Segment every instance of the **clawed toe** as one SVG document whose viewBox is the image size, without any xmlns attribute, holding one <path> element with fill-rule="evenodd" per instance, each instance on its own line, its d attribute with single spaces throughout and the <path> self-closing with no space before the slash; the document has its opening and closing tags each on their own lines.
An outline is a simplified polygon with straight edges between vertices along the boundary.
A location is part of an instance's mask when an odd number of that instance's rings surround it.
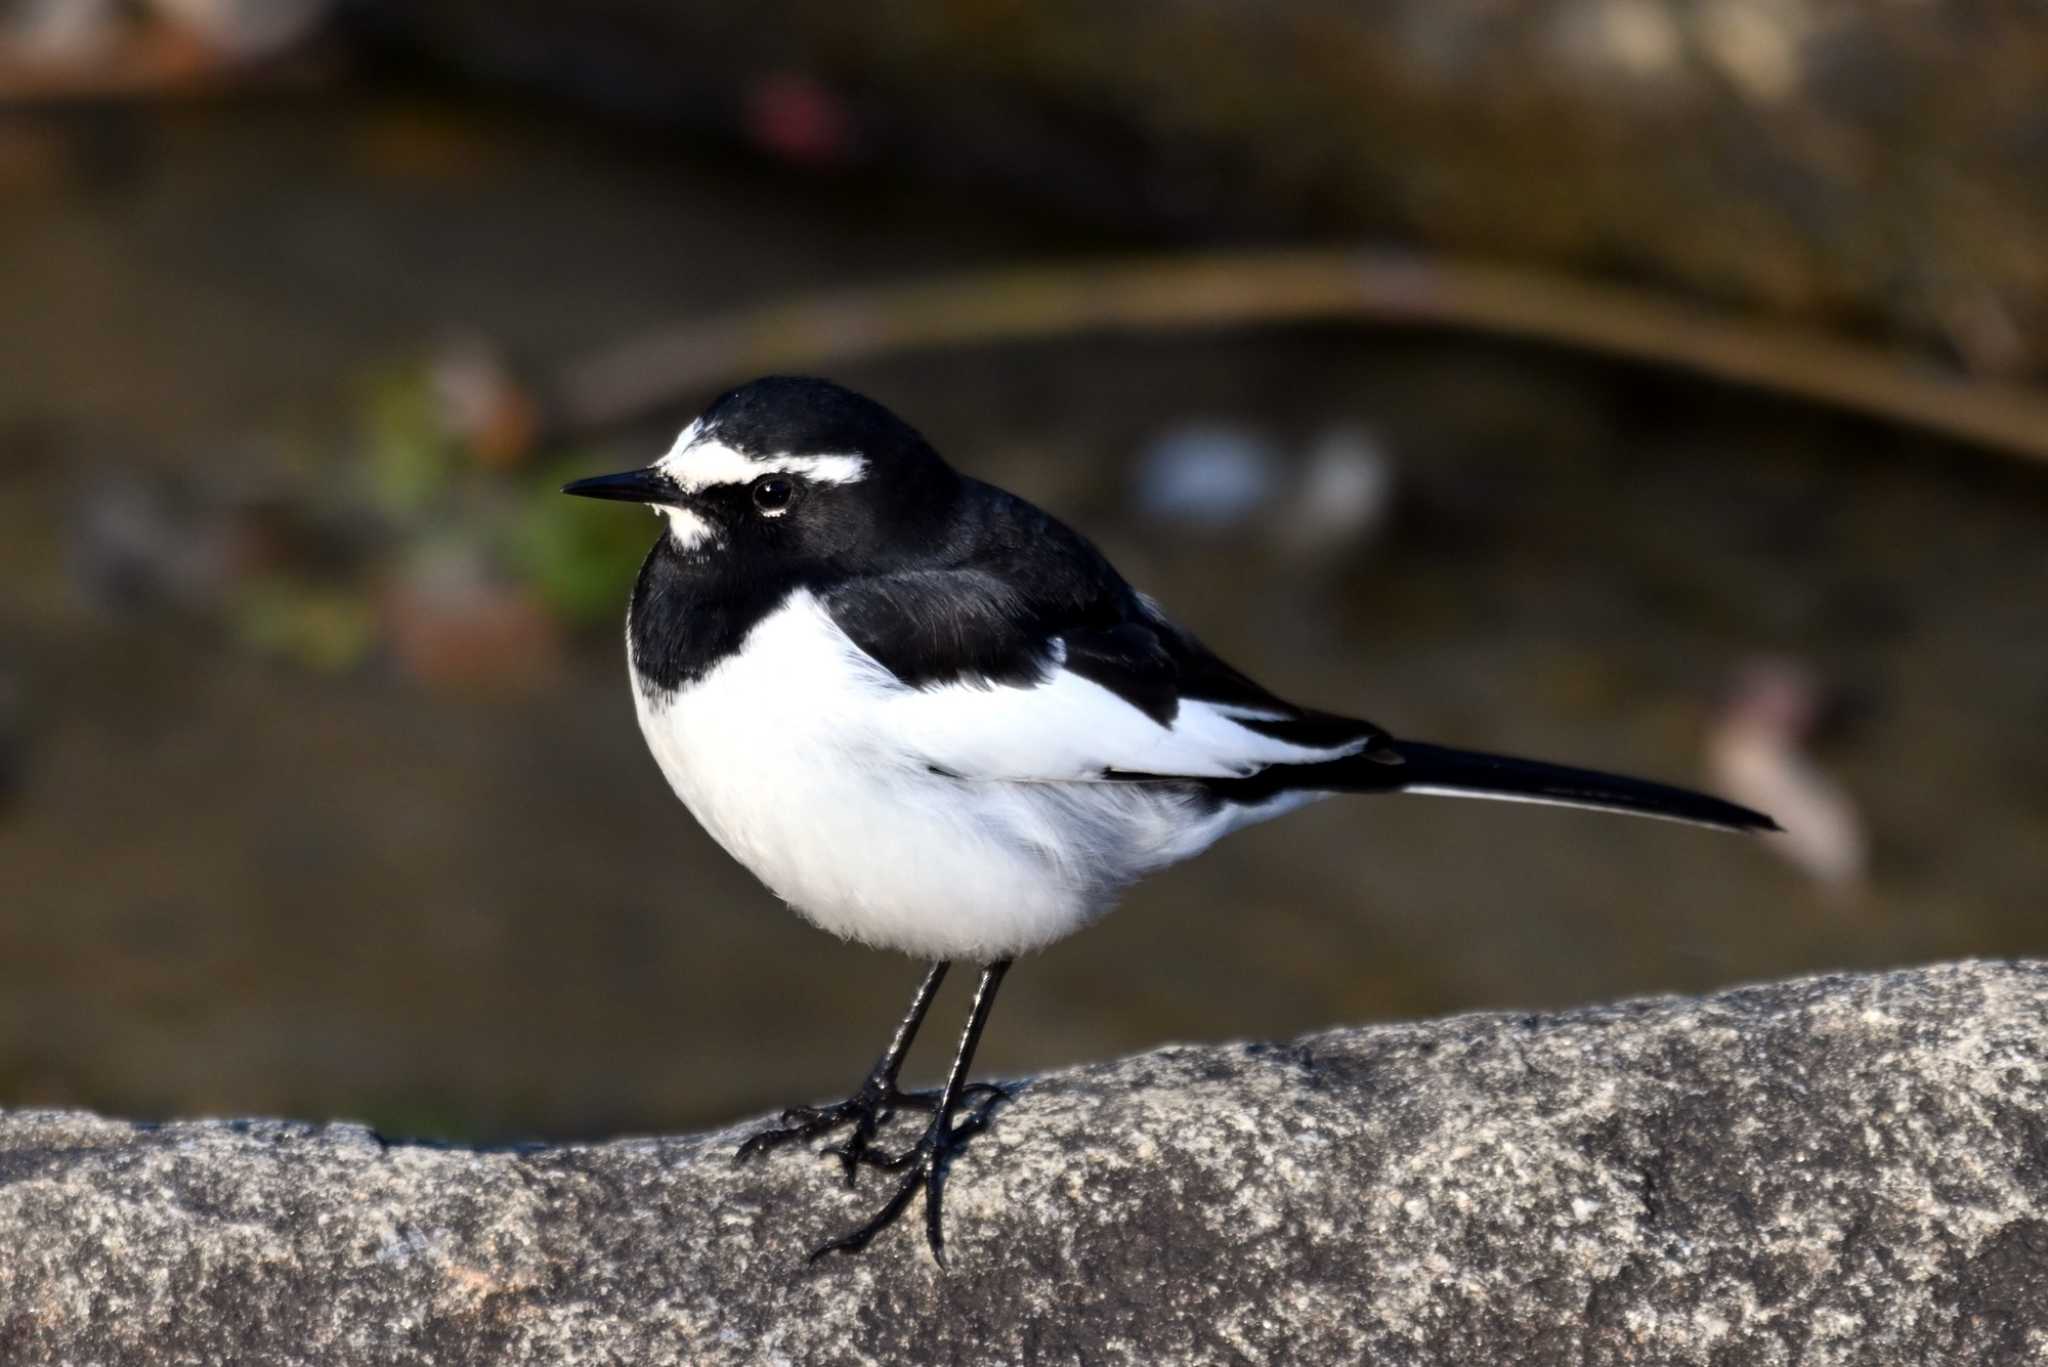
<svg viewBox="0 0 2048 1367">
<path fill-rule="evenodd" d="M 786 1144 L 807 1140 L 846 1123 L 862 1124 L 868 1110 L 860 1095 L 846 1101 L 825 1107 L 793 1106 L 782 1112 L 781 1124 L 767 1127 L 747 1137 L 735 1151 L 735 1162 L 741 1162 Z"/>
<path fill-rule="evenodd" d="M 809 1254 L 809 1260 L 815 1262 L 833 1252 L 856 1253 L 865 1248 L 875 1236 L 899 1218 L 919 1189 L 927 1189 L 927 1210 L 936 1209 L 936 1167 L 927 1156 L 919 1155 L 923 1160 L 899 1184 L 888 1200 L 870 1219 L 857 1228 L 821 1244 Z M 934 1255 L 944 1267 L 942 1240 L 934 1239 L 932 1245 Z"/>
<path fill-rule="evenodd" d="M 872 1144 L 879 1121 L 868 1118 L 864 1118 L 856 1122 L 854 1132 L 838 1144 L 829 1145 L 819 1150 L 820 1156 L 832 1156 L 838 1158 L 842 1166 L 845 1186 L 854 1187 L 860 1166 L 889 1166 L 880 1160 Z"/>
<path fill-rule="evenodd" d="M 885 1203 L 863 1224 L 818 1246 L 808 1257 L 814 1262 L 832 1252 L 857 1253 L 902 1215 L 920 1190 L 925 1193 L 925 1234 L 935 1262 L 945 1268 L 942 1222 L 942 1187 L 951 1158 L 970 1138 L 985 1129 L 997 1102 L 1008 1097 L 1000 1088 L 988 1087 L 985 1104 L 965 1112 L 957 1122 L 950 1122 L 946 1115 L 937 1113 L 919 1141 L 909 1149 L 892 1157 L 867 1148 L 856 1161 L 893 1171 L 907 1170 Z"/>
<path fill-rule="evenodd" d="M 838 1158 L 847 1185 L 852 1187 L 862 1166 L 897 1172 L 912 1164 L 923 1150 L 923 1141 L 895 1154 L 875 1147 L 874 1139 L 896 1109 L 937 1110 L 942 1094 L 935 1090 L 904 1091 L 871 1083 L 849 1099 L 824 1106 L 794 1105 L 781 1112 L 780 1121 L 745 1138 L 735 1151 L 735 1162 L 743 1162 L 788 1144 L 809 1140 L 847 1124 L 854 1128 L 844 1140 L 819 1148 L 818 1155 Z M 993 1083 L 977 1083 L 961 1088 L 956 1115 L 961 1117 L 950 1131 L 962 1140 L 986 1127 L 992 1110 L 1011 1099 L 1011 1092 Z"/>
<path fill-rule="evenodd" d="M 735 1151 L 734 1157 L 736 1162 L 742 1162 L 785 1144 L 807 1138 L 821 1130 L 804 1125 L 767 1127 L 745 1138 Z"/>
<path fill-rule="evenodd" d="M 840 1158 L 847 1185 L 852 1186 L 861 1165 L 874 1163 L 870 1146 L 881 1126 L 891 1117 L 903 1094 L 887 1083 L 871 1077 L 854 1096 L 827 1106 L 797 1105 L 783 1111 L 779 1125 L 768 1127 L 744 1139 L 734 1154 L 738 1163 L 787 1144 L 809 1140 L 841 1126 L 852 1125 L 852 1132 L 844 1141 L 821 1148 L 818 1153 Z"/>
<path fill-rule="evenodd" d="M 893 1153 L 873 1146 L 873 1134 L 857 1132 L 845 1141 L 820 1151 L 840 1158 L 847 1167 L 847 1185 L 852 1186 L 855 1164 L 893 1172 L 901 1171 L 916 1161 L 925 1151 L 924 1139 L 906 1149 Z M 977 1084 L 962 1091 L 962 1102 L 972 1098 L 980 1103 L 969 1108 L 964 1106 L 954 1112 L 956 1119 L 949 1132 L 956 1144 L 986 1128 L 996 1108 L 1013 1098 L 1008 1091 L 992 1084 Z"/>
</svg>

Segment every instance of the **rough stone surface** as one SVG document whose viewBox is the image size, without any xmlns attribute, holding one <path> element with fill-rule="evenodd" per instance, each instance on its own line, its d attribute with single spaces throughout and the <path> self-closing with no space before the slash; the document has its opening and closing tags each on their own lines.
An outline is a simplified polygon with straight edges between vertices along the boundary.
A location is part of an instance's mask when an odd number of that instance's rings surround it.
<svg viewBox="0 0 2048 1367">
<path fill-rule="evenodd" d="M 740 1131 L 504 1152 L 394 1144 L 356 1126 L 219 1120 L 148 1127 L 69 1112 L 0 1115 L 0 1363 L 55 1363 L 1371 1362 L 1376 1363 L 1996 1363 L 2048 1361 L 2048 962 L 1833 977 L 1550 1015 L 1487 1015 L 1311 1036 L 1288 1044 L 1174 1048 L 1031 1081 L 955 1166 L 948 1191 L 951 1272 L 938 1271 L 907 1224 L 860 1257 L 806 1266 L 802 1251 L 868 1210 L 880 1184 L 848 1194 L 825 1161 L 796 1152 L 742 1168 L 729 1160 Z"/>
</svg>

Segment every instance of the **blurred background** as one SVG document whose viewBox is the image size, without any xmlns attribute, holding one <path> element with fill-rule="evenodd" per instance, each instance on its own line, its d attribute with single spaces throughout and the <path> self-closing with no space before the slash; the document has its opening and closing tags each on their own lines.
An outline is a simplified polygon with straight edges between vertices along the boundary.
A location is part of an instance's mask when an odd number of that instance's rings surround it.
<svg viewBox="0 0 2048 1367">
<path fill-rule="evenodd" d="M 882 1044 L 920 969 L 809 930 L 716 850 L 665 788 L 633 727 L 619 626 L 651 518 L 553 494 L 563 479 L 644 464 L 720 388 L 772 368 L 826 373 L 894 405 L 962 466 L 1053 507 L 1223 652 L 1285 694 L 1417 735 L 1706 785 L 1778 811 L 1792 834 L 1769 842 L 1554 810 L 1420 800 L 1331 802 L 1234 838 L 1014 975 L 982 1057 L 1005 1075 L 1154 1046 L 1481 1008 L 1535 1008 L 1823 970 L 2048 949 L 2048 11 L 1986 0 L 1499 0 L 827 3 L 627 0 L 8 0 L 0 24 L 0 1104 L 360 1118 L 394 1133 L 482 1140 L 689 1127 L 849 1087 Z M 966 988 L 956 981 L 915 1065 L 935 1073 Z"/>
</svg>

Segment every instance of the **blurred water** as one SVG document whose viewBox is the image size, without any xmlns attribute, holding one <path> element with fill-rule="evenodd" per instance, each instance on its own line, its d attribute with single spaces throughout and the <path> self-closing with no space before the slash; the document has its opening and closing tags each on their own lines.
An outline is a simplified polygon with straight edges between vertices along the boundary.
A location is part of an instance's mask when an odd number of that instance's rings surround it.
<svg viewBox="0 0 2048 1367">
<path fill-rule="evenodd" d="M 0 809 L 0 1104 L 78 1102 L 129 1113 L 260 1112 L 360 1117 L 394 1130 L 476 1136 L 689 1126 L 847 1086 L 868 1063 L 917 978 L 916 965 L 834 942 L 797 922 L 711 846 L 661 784 L 634 731 L 615 629 L 593 628 L 521 690 L 436 689 L 384 651 L 334 672 L 259 655 L 175 610 L 110 611 L 77 580 L 78 529 L 118 482 L 165 475 L 314 502 L 362 483 L 357 437 L 365 376 L 459 327 L 544 363 L 691 311 L 803 288 L 1104 246 L 1054 235 L 1005 211 L 844 181 L 804 184 L 493 111 L 368 99 L 10 125 L 0 297 L 0 666 L 19 779 Z M 1420 735 L 1698 782 L 1702 738 L 1723 680 L 1758 651 L 1791 654 L 1848 690 L 1855 722 L 1821 757 L 1862 804 L 1875 847 L 1871 895 L 1847 912 L 1756 842 L 1582 814 L 1420 800 L 1332 802 L 1244 835 L 1140 889 L 1116 916 L 1013 973 L 982 1058 L 1009 1074 L 1185 1037 L 1274 1036 L 1344 1022 L 1483 1007 L 1533 1007 L 1821 969 L 1968 954 L 2038 953 L 2048 801 L 2048 479 L 1977 453 L 1693 381 L 1468 338 L 1322 328 L 1196 340 L 1081 340 L 866 363 L 837 376 L 895 404 L 966 468 L 1043 501 L 1094 535 L 1133 578 L 1280 691 Z M 1243 522 L 1147 522 L 1130 500 L 1137 454 L 1193 422 L 1255 432 L 1299 481 L 1320 433 L 1363 423 L 1398 474 L 1382 532 L 1304 560 L 1280 497 Z M 660 424 L 588 452 L 592 470 L 652 456 L 667 437 Z M 935 1014 L 934 1039 L 950 1034 L 960 982 Z"/>
</svg>

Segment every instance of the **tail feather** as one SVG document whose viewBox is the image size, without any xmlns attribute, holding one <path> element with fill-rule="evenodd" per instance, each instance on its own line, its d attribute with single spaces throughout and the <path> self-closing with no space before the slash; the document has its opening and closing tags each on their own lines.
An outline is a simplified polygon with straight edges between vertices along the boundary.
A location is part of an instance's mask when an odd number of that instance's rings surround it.
<svg viewBox="0 0 2048 1367">
<path fill-rule="evenodd" d="M 1778 831 L 1779 827 L 1772 817 L 1735 803 L 1680 787 L 1592 770 L 1462 750 L 1418 742 L 1393 741 L 1392 747 L 1403 763 L 1386 767 L 1400 777 L 1399 791 L 1547 803 L 1650 816 L 1736 831 Z"/>
<path fill-rule="evenodd" d="M 1734 831 L 1780 831 L 1772 817 L 1734 803 L 1679 787 L 1597 771 L 1390 738 L 1363 754 L 1317 764 L 1275 767 L 1250 778 L 1212 783 L 1217 789 L 1244 788 L 1224 795 L 1254 801 L 1288 790 L 1396 792 L 1495 799 L 1576 807 L 1648 816 Z"/>
</svg>

